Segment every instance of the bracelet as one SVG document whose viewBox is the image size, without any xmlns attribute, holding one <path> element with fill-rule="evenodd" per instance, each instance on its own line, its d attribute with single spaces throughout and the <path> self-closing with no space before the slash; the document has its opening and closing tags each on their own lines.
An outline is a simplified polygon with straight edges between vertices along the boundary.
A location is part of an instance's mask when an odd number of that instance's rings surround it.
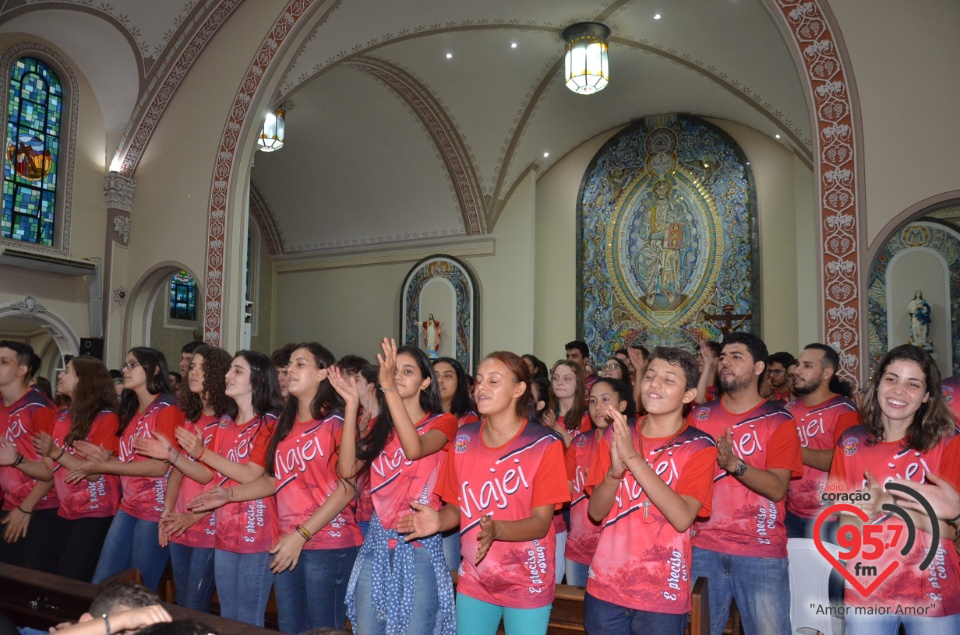
<svg viewBox="0 0 960 635">
<path fill-rule="evenodd" d="M 12 467 L 16 467 L 20 465 L 24 460 L 25 457 L 20 453 L 18 452 L 15 460 L 13 464 L 12 463 Z"/>
<path fill-rule="evenodd" d="M 19 511 L 26 515 L 32 515 L 33 511 L 27 511 L 23 509 L 21 505 L 18 505 L 17 508 Z"/>
<path fill-rule="evenodd" d="M 960 529 L 960 514 L 952 519 L 946 521 L 947 524 L 952 526 L 956 529 Z"/>
<path fill-rule="evenodd" d="M 176 452 L 174 457 L 172 461 L 169 461 L 171 466 L 175 466 L 176 463 L 180 455 L 180 453 L 178 452 Z"/>
<path fill-rule="evenodd" d="M 612 469 L 611 467 L 609 470 L 608 468 L 607 476 L 614 479 L 618 481 L 623 481 L 625 477 L 626 471 L 626 470 L 620 475 L 618 476 L 613 474 Z"/>
<path fill-rule="evenodd" d="M 201 460 L 203 455 L 204 455 L 206 448 L 204 447 L 202 447 L 201 452 L 196 458 L 197 461 Z"/>
<path fill-rule="evenodd" d="M 306 542 L 312 539 L 313 535 L 301 525 L 297 525 L 296 528 L 297 532 L 303 537 Z"/>
<path fill-rule="evenodd" d="M 381 391 L 384 392 L 398 392 L 398 389 L 395 387 L 390 388 L 382 387 L 381 386 Z"/>
<path fill-rule="evenodd" d="M 234 492 L 233 487 L 229 487 L 231 488 L 227 488 L 228 496 L 228 501 L 230 502 L 234 502 Z"/>
<path fill-rule="evenodd" d="M 105 623 L 106 633 L 106 635 L 111 635 L 110 623 L 109 619 L 109 615 L 105 613 L 102 617 Z"/>
<path fill-rule="evenodd" d="M 66 451 L 65 447 L 64 447 L 59 455 L 54 459 L 52 459 L 56 462 L 58 462 L 63 455 L 64 455 Z"/>
</svg>

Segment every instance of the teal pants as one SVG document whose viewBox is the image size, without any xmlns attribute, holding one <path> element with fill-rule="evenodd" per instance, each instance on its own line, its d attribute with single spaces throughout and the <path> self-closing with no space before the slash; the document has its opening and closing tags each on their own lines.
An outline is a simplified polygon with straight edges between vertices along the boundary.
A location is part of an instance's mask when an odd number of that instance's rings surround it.
<svg viewBox="0 0 960 635">
<path fill-rule="evenodd" d="M 456 603 L 457 635 L 495 635 L 502 617 L 506 635 L 544 635 L 547 631 L 552 604 L 541 608 L 525 609 L 504 607 L 481 601 L 458 592 Z"/>
</svg>

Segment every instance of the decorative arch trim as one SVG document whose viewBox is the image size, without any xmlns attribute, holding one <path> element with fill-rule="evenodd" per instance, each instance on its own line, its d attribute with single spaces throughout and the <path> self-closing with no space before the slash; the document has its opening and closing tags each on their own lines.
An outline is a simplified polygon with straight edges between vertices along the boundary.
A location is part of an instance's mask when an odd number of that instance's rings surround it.
<svg viewBox="0 0 960 635">
<path fill-rule="evenodd" d="M 61 353 L 65 355 L 78 355 L 80 350 L 80 338 L 69 322 L 56 313 L 39 304 L 34 297 L 28 295 L 21 301 L 0 305 L 0 318 L 13 317 L 21 318 L 26 317 L 37 320 L 50 335 L 56 343 Z"/>
<path fill-rule="evenodd" d="M 64 98 L 66 116 L 62 118 L 65 124 L 61 129 L 61 151 L 58 172 L 64 177 L 58 185 L 58 201 L 55 219 L 55 238 L 53 247 L 18 240 L 0 239 L 0 243 L 35 253 L 69 256 L 72 219 L 72 208 L 76 159 L 76 142 L 79 117 L 79 85 L 75 74 L 65 58 L 56 50 L 38 42 L 21 42 L 7 49 L 0 60 L 0 71 L 3 75 L 0 87 L 2 94 L 0 98 L 4 114 L 8 109 L 8 98 L 10 86 L 10 66 L 22 56 L 35 55 L 54 66 L 60 79 L 62 87 L 66 87 Z"/>
<path fill-rule="evenodd" d="M 862 360 L 866 351 L 861 335 L 864 322 L 861 305 L 859 259 L 860 255 L 859 208 L 861 175 L 859 165 L 861 149 L 860 128 L 855 118 L 855 93 L 852 75 L 846 67 L 841 43 L 826 14 L 824 0 L 769 0 L 773 13 L 794 46 L 802 79 L 806 86 L 813 123 L 815 147 L 814 171 L 817 182 L 821 278 L 821 330 L 825 342 L 835 347 L 841 358 L 841 376 L 858 384 L 863 370 Z"/>
</svg>

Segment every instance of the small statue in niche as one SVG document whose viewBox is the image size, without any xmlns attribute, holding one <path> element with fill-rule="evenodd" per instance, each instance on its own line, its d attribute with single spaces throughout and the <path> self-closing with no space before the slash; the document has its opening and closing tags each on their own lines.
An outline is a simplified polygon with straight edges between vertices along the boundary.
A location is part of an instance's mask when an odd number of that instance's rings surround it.
<svg viewBox="0 0 960 635">
<path fill-rule="evenodd" d="M 933 351 L 933 345 L 932 341 L 929 337 L 929 326 L 931 322 L 931 306 L 923 299 L 922 291 L 917 290 L 914 298 L 907 306 L 907 313 L 911 316 L 910 329 L 910 338 L 907 342 L 931 352 Z"/>
<path fill-rule="evenodd" d="M 437 321 L 431 313 L 426 321 L 421 323 L 424 340 L 424 347 L 429 358 L 434 359 L 439 357 L 438 350 L 441 344 L 443 323 Z"/>
</svg>

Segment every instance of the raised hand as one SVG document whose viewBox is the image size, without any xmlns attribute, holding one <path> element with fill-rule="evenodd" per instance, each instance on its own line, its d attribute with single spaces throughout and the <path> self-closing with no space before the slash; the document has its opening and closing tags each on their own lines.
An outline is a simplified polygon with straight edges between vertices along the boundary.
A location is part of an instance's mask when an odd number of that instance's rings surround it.
<svg viewBox="0 0 960 635">
<path fill-rule="evenodd" d="M 78 453 L 84 458 L 96 461 L 107 461 L 111 455 L 109 450 L 84 440 L 78 440 L 73 444 Z"/>
<path fill-rule="evenodd" d="M 617 410 L 613 405 L 607 407 L 606 417 L 612 420 L 611 452 L 613 452 L 613 447 L 616 447 L 617 454 L 622 466 L 617 468 L 616 473 L 621 473 L 626 469 L 626 463 L 638 455 L 633 443 L 632 435 L 625 415 Z"/>
<path fill-rule="evenodd" d="M 158 432 L 154 432 L 155 437 L 135 437 L 133 441 L 134 447 L 137 453 L 157 460 L 174 462 L 177 453 L 168 439 Z"/>
<path fill-rule="evenodd" d="M 176 431 L 176 438 L 181 447 L 190 457 L 196 460 L 202 453 L 204 448 L 202 435 L 198 432 L 194 434 L 183 427 L 178 427 Z"/>
<path fill-rule="evenodd" d="M 86 459 L 68 472 L 65 481 L 70 484 L 77 483 L 84 479 L 91 474 L 98 474 L 103 472 L 102 462 L 94 459 Z"/>
<path fill-rule="evenodd" d="M 41 432 L 32 438 L 32 442 L 34 447 L 41 456 L 49 457 L 52 458 L 60 453 L 60 449 L 54 442 L 50 434 L 46 432 Z"/>
<path fill-rule="evenodd" d="M 441 527 L 439 512 L 428 505 L 414 501 L 410 505 L 414 512 L 399 519 L 397 525 L 397 532 L 404 535 L 407 542 L 417 539 L 430 536 L 439 532 Z"/>
<path fill-rule="evenodd" d="M 231 495 L 228 488 L 216 487 L 202 493 L 187 503 L 187 509 L 194 512 L 209 511 L 221 507 L 231 501 Z"/>
<path fill-rule="evenodd" d="M 732 429 L 728 428 L 725 434 L 717 437 L 718 456 L 717 461 L 719 466 L 730 473 L 735 470 L 739 461 L 739 457 L 735 453 L 733 449 L 733 436 Z"/>
<path fill-rule="evenodd" d="M 395 376 L 397 361 L 397 345 L 395 340 L 391 338 L 383 338 L 381 345 L 383 354 L 378 353 L 377 357 L 380 368 L 379 371 L 379 376 L 381 388 L 389 390 L 395 387 Z"/>
<path fill-rule="evenodd" d="M 493 520 L 491 516 L 487 515 L 480 518 L 480 531 L 477 536 L 478 546 L 478 550 L 476 555 L 475 564 L 479 565 L 488 552 L 493 542 L 499 538 L 499 526 L 498 522 Z"/>
<path fill-rule="evenodd" d="M 896 479 L 892 482 L 915 490 L 929 502 L 940 519 L 951 520 L 960 516 L 960 496 L 949 482 L 934 474 L 928 472 L 925 477 L 928 482 L 923 484 L 904 479 Z M 893 495 L 897 498 L 897 503 L 902 507 L 920 512 L 926 512 L 919 501 L 903 493 L 893 491 Z"/>
<path fill-rule="evenodd" d="M 866 480 L 866 490 L 870 495 L 868 500 L 862 500 L 852 503 L 856 506 L 859 507 L 866 513 L 869 518 L 873 519 L 881 513 L 883 503 L 893 503 L 893 497 L 885 492 L 883 487 L 870 472 L 865 472 L 864 476 Z"/>
<path fill-rule="evenodd" d="M 331 385 L 344 400 L 345 405 L 359 405 L 359 390 L 357 386 L 356 377 L 353 375 L 344 373 L 340 368 L 335 365 L 330 367 L 327 377 Z"/>
<path fill-rule="evenodd" d="M 0 439 L 0 466 L 11 466 L 16 462 L 18 454 L 15 444 L 12 443 L 3 439 Z"/>
</svg>

